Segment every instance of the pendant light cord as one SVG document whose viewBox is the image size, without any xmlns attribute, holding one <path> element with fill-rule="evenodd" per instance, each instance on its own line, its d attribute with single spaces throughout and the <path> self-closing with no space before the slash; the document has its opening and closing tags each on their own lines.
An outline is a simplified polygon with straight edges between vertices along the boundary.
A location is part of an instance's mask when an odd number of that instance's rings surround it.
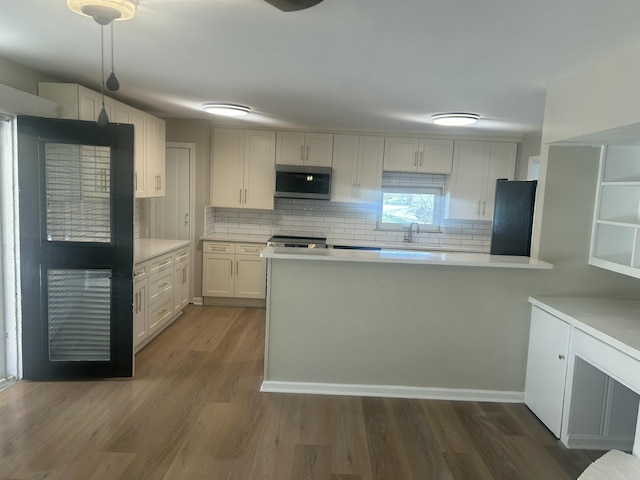
<svg viewBox="0 0 640 480">
<path fill-rule="evenodd" d="M 101 87 L 102 105 L 103 109 L 105 108 L 104 99 L 104 27 L 105 26 L 101 25 Z"/>
<path fill-rule="evenodd" d="M 111 70 L 113 73 L 114 69 L 114 21 L 110 22 L 111 28 Z"/>
</svg>

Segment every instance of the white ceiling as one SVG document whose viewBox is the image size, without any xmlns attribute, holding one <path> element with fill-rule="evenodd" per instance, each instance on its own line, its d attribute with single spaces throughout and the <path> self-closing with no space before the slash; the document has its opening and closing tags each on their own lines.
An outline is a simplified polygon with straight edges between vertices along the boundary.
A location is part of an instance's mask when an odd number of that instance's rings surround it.
<svg viewBox="0 0 640 480">
<path fill-rule="evenodd" d="M 199 108 L 204 101 L 221 101 L 249 105 L 255 113 L 235 124 L 250 126 L 413 132 L 430 134 L 447 131 L 430 123 L 431 114 L 446 111 L 467 111 L 479 113 L 483 120 L 461 132 L 488 135 L 517 135 L 541 129 L 547 83 L 583 68 L 640 41 L 640 2 L 636 0 L 361 0 L 327 0 L 307 10 L 285 14 L 261 0 L 141 0 L 136 18 L 115 24 L 115 67 L 122 89 L 112 96 L 164 117 L 211 118 Z M 58 78 L 100 89 L 100 27 L 90 19 L 69 11 L 64 0 L 3 0 L 0 12 L 0 56 Z M 108 48 L 110 30 L 104 29 Z M 111 60 L 107 47 L 107 71 Z"/>
</svg>

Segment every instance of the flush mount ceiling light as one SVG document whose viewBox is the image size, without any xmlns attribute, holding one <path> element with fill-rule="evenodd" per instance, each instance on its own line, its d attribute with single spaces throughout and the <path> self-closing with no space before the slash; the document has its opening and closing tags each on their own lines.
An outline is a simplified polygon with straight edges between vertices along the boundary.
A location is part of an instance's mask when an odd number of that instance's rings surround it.
<svg viewBox="0 0 640 480">
<path fill-rule="evenodd" d="M 207 103 L 203 105 L 203 109 L 207 112 L 212 114 L 233 117 L 247 116 L 250 112 L 250 108 L 245 106 L 233 104 L 219 103 Z"/>
<path fill-rule="evenodd" d="M 138 0 L 67 0 L 67 6 L 74 12 L 92 17 L 98 23 L 105 26 L 114 20 L 127 20 L 135 16 Z"/>
<path fill-rule="evenodd" d="M 471 125 L 477 122 L 480 117 L 478 114 L 472 113 L 443 113 L 439 114 L 432 115 L 432 120 L 434 124 L 448 126 L 466 126 Z"/>
</svg>

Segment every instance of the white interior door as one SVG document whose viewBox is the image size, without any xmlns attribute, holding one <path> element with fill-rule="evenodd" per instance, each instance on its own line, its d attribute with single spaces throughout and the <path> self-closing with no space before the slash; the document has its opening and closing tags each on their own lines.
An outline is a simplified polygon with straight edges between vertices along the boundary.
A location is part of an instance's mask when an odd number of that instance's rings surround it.
<svg viewBox="0 0 640 480">
<path fill-rule="evenodd" d="M 156 237 L 168 239 L 189 240 L 190 238 L 192 215 L 190 209 L 190 182 L 191 168 L 190 149 L 185 147 L 166 147 L 166 196 L 156 199 L 156 214 L 155 227 Z"/>
</svg>

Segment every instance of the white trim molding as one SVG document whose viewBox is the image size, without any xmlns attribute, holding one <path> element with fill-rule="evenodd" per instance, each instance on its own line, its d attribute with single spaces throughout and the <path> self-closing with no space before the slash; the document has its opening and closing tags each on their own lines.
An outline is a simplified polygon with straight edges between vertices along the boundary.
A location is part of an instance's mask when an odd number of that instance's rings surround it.
<svg viewBox="0 0 640 480">
<path fill-rule="evenodd" d="M 451 389 L 447 388 L 380 385 L 342 384 L 323 383 L 270 381 L 264 380 L 259 391 L 271 393 L 287 393 L 333 395 L 375 397 L 464 401 L 498 402 L 505 403 L 524 403 L 524 392 L 512 391 L 503 391 L 468 389 Z"/>
</svg>

